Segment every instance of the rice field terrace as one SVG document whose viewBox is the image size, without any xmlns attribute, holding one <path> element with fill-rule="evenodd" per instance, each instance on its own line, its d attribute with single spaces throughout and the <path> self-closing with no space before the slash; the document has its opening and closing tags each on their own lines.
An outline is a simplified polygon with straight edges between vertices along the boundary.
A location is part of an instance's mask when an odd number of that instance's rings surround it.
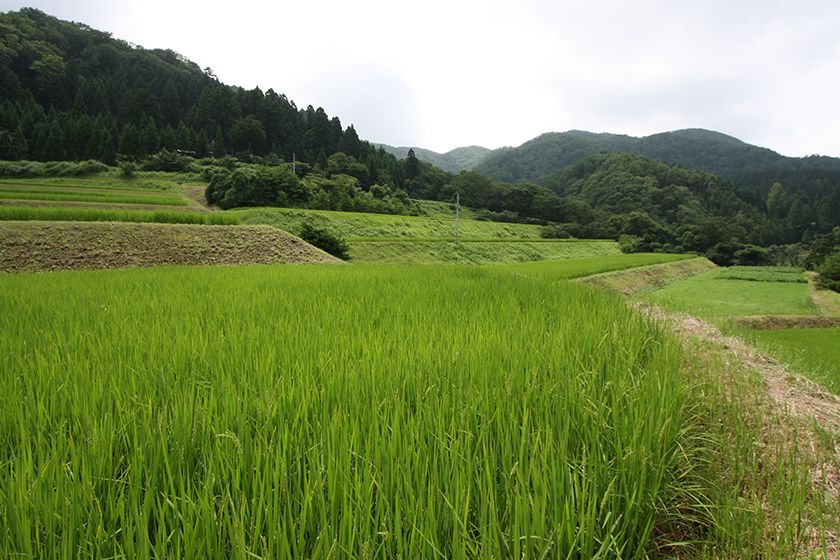
<svg viewBox="0 0 840 560">
<path fill-rule="evenodd" d="M 114 172 L 85 177 L 66 177 L 23 179 L 0 179 L 0 221 L 45 220 L 70 221 L 115 221 L 177 223 L 217 223 L 232 224 L 238 221 L 232 216 L 201 217 L 198 213 L 209 213 L 205 207 L 185 196 L 186 189 L 192 188 L 184 184 L 184 178 L 176 174 L 142 172 L 131 178 L 117 176 Z"/>
<path fill-rule="evenodd" d="M 0 395 L 0 548 L 15 556 L 90 557 L 279 557 L 462 558 L 489 557 L 645 558 L 678 537 L 682 516 L 691 503 L 690 417 L 678 343 L 618 300 L 591 288 L 485 269 L 373 267 L 283 267 L 183 268 L 0 276 L 0 369 L 5 390 Z"/>
<path fill-rule="evenodd" d="M 761 348 L 778 357 L 797 371 L 801 372 L 835 393 L 840 395 L 840 328 L 792 328 L 784 329 L 752 330 L 747 334 L 747 338 Z"/>
<path fill-rule="evenodd" d="M 714 269 L 669 285 L 645 296 L 645 300 L 670 309 L 682 311 L 701 317 L 722 319 L 733 317 L 759 315 L 817 315 L 819 310 L 811 298 L 804 271 L 781 267 L 732 267 Z"/>
</svg>

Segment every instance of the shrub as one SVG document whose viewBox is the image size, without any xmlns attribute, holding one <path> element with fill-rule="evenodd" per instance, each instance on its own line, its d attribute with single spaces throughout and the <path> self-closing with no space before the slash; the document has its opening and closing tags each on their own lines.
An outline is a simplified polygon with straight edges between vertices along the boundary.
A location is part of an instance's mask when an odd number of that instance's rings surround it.
<svg viewBox="0 0 840 560">
<path fill-rule="evenodd" d="M 150 156 L 142 162 L 142 169 L 149 171 L 188 172 L 197 172 L 199 168 L 193 159 L 184 155 L 164 149 L 157 153 Z"/>
<path fill-rule="evenodd" d="M 9 161 L 0 161 L 0 177 L 18 177 L 71 176 L 79 176 L 99 173 L 111 169 L 106 165 L 94 159 L 80 162 L 71 162 L 67 161 L 55 162 Z"/>
<path fill-rule="evenodd" d="M 818 270 L 819 274 L 819 286 L 839 292 L 840 292 L 840 249 L 826 257 L 823 263 Z"/>
<path fill-rule="evenodd" d="M 305 241 L 334 256 L 343 260 L 349 260 L 349 246 L 345 240 L 338 235 L 333 233 L 326 229 L 316 226 L 309 222 L 304 222 L 299 233 L 299 237 Z"/>
<path fill-rule="evenodd" d="M 805 267 L 811 270 L 817 270 L 832 253 L 840 250 L 840 226 L 831 232 L 817 238 L 812 244 L 809 252 L 804 261 Z"/>
<path fill-rule="evenodd" d="M 122 161 L 118 164 L 121 171 L 122 176 L 128 178 L 134 176 L 135 168 L 135 164 L 130 161 Z"/>
</svg>

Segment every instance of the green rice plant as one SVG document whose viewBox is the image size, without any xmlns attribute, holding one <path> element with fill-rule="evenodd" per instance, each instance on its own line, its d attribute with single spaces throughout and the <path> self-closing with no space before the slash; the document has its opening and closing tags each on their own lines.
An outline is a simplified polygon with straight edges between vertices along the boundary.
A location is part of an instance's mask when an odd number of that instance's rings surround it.
<svg viewBox="0 0 840 560">
<path fill-rule="evenodd" d="M 238 223 L 236 216 L 221 212 L 204 213 L 198 212 L 162 210 L 158 211 L 136 210 L 120 210 L 85 208 L 29 207 L 0 206 L 0 221 L 103 221 L 126 222 L 171 223 L 222 225 L 234 225 Z"/>
<path fill-rule="evenodd" d="M 781 282 L 808 283 L 803 269 L 791 267 L 752 267 L 740 266 L 719 269 L 716 277 L 720 279 L 731 280 L 741 280 L 771 282 Z"/>
<path fill-rule="evenodd" d="M 739 333 L 747 339 L 791 366 L 796 371 L 816 381 L 835 393 L 840 394 L 840 328 L 795 328 L 793 329 L 759 330 L 743 331 Z"/>
<path fill-rule="evenodd" d="M 179 195 L 166 195 L 162 194 L 154 195 L 129 194 L 96 192 L 98 193 L 88 192 L 48 191 L 0 189 L 0 199 L 65 201 L 80 202 L 97 202 L 121 204 L 173 205 L 178 206 L 188 206 L 188 201 Z"/>
<path fill-rule="evenodd" d="M 704 516 L 691 493 L 690 424 L 679 344 L 613 296 L 585 286 L 528 277 L 494 268 L 363 266 L 336 267 L 257 266 L 229 268 L 170 268 L 100 272 L 0 275 L 0 471 L 0 550 L 20 557 L 295 558 L 648 558 L 673 547 L 688 525 L 703 535 Z"/>
<path fill-rule="evenodd" d="M 679 261 L 694 258 L 694 255 L 655 253 L 631 253 L 589 257 L 555 261 L 509 264 L 499 265 L 500 270 L 505 270 L 533 277 L 546 279 L 565 280 L 651 265 Z"/>
<path fill-rule="evenodd" d="M 705 273 L 673 283 L 659 290 L 645 295 L 645 300 L 670 309 L 687 312 L 705 318 L 719 318 L 756 315 L 816 315 L 819 311 L 811 299 L 807 284 L 788 281 L 759 281 L 721 278 L 721 274 L 727 273 L 726 269 L 714 269 Z"/>
</svg>

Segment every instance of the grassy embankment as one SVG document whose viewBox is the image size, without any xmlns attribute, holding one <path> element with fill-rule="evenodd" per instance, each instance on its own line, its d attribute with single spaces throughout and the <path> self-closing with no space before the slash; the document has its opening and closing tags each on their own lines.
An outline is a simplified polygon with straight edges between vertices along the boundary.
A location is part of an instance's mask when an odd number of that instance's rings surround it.
<svg viewBox="0 0 840 560">
<path fill-rule="evenodd" d="M 427 216 L 401 216 L 313 210 L 264 208 L 236 210 L 232 212 L 242 223 L 272 225 L 291 232 L 299 231 L 302 224 L 308 221 L 337 233 L 349 241 L 352 260 L 358 262 L 401 263 L 405 264 L 454 263 L 484 264 L 498 262 L 517 262 L 564 259 L 620 254 L 617 242 L 604 240 L 540 239 L 541 226 L 483 221 L 462 217 L 459 230 L 461 243 L 454 243 L 455 225 L 454 209 L 439 203 L 436 211 Z"/>
<path fill-rule="evenodd" d="M 202 226 L 178 224 L 93 223 L 69 222 L 0 222 L 0 271 L 45 271 L 52 270 L 140 267 L 173 265 L 341 262 L 288 233 L 266 226 Z"/>
<path fill-rule="evenodd" d="M 767 558 L 789 558 L 801 538 L 796 523 L 808 470 L 785 454 L 766 462 L 768 442 L 756 437 L 740 405 L 707 388 L 709 399 L 688 398 L 699 382 L 684 375 L 681 347 L 665 331 L 641 318 L 616 296 L 554 279 L 605 270 L 606 263 L 568 263 L 570 272 L 529 278 L 512 267 L 263 267 L 159 269 L 0 276 L 0 330 L 10 335 L 0 338 L 0 444 L 4 475 L 0 480 L 0 549 L 16 555 L 65 558 L 111 556 L 453 558 L 494 557 L 645 558 L 689 547 L 738 558 L 746 549 Z"/>
</svg>

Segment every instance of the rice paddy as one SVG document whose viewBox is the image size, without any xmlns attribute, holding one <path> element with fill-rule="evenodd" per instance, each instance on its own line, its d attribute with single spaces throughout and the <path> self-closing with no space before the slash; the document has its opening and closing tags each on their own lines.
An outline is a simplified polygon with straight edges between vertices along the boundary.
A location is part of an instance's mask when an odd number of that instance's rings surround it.
<svg viewBox="0 0 840 560">
<path fill-rule="evenodd" d="M 502 271 L 457 268 L 343 267 L 282 267 L 191 268 L 0 276 L 0 371 L 5 389 L 0 396 L 0 548 L 15 555 L 65 557 L 309 557 L 429 558 L 648 557 L 675 520 L 683 498 L 680 475 L 685 472 L 686 387 L 680 375 L 679 345 L 614 298 L 583 286 L 520 277 Z"/>
<path fill-rule="evenodd" d="M 778 271 L 772 267 L 756 270 L 751 266 L 744 270 L 739 267 L 714 269 L 696 276 L 679 281 L 647 295 L 645 299 L 655 304 L 707 318 L 721 318 L 756 315 L 814 315 L 819 311 L 810 296 L 807 283 L 799 280 L 805 279 L 804 272 L 791 270 L 785 267 Z"/>
<path fill-rule="evenodd" d="M 233 225 L 238 223 L 237 218 L 229 214 L 217 212 L 211 213 L 205 213 L 185 211 L 161 210 L 154 211 L 146 210 L 125 210 L 90 208 L 50 207 L 12 207 L 0 206 L 0 221 L 68 221 L 101 222 L 172 223 L 218 225 Z"/>
<path fill-rule="evenodd" d="M 773 354 L 791 366 L 797 371 L 803 373 L 835 393 L 840 394 L 840 328 L 796 328 L 792 329 L 757 330 L 750 331 L 748 338 L 762 348 Z"/>
</svg>

